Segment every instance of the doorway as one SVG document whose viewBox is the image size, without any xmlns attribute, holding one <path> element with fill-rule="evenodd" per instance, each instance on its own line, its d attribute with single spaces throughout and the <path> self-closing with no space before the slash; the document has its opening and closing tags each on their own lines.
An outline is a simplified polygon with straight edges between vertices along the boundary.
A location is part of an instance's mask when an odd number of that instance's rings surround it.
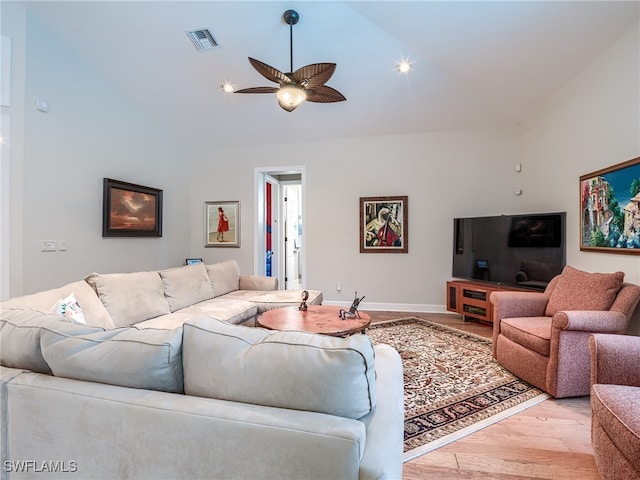
<svg viewBox="0 0 640 480">
<path fill-rule="evenodd" d="M 280 289 L 292 290 L 304 288 L 306 283 L 305 274 L 306 260 L 304 226 L 305 190 L 304 167 L 255 168 L 256 212 L 256 229 L 254 251 L 254 270 L 256 274 L 277 277 Z"/>
</svg>

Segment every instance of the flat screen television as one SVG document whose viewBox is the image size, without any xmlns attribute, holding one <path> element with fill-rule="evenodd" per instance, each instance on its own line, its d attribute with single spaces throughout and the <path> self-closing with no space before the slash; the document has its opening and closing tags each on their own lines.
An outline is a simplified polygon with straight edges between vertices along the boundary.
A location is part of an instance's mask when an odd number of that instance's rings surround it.
<svg viewBox="0 0 640 480">
<path fill-rule="evenodd" d="M 452 275 L 456 278 L 476 280 L 540 290 L 544 289 L 552 277 L 560 273 L 566 262 L 565 229 L 566 225 L 566 212 L 455 218 L 453 224 L 453 258 Z"/>
</svg>

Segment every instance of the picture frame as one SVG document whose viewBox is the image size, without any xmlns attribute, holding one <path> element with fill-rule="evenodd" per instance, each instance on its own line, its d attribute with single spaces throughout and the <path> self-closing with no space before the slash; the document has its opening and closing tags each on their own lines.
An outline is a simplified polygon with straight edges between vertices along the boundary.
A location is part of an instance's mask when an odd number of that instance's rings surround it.
<svg viewBox="0 0 640 480">
<path fill-rule="evenodd" d="M 361 197 L 359 213 L 360 217 L 360 253 L 408 253 L 408 196 L 378 196 L 376 197 Z"/>
<path fill-rule="evenodd" d="M 580 250 L 621 254 L 640 255 L 640 156 L 610 167 L 580 176 Z"/>
<path fill-rule="evenodd" d="M 205 234 L 204 247 L 240 247 L 240 201 L 207 201 L 204 205 L 204 230 Z"/>
<path fill-rule="evenodd" d="M 193 265 L 198 264 L 203 262 L 202 258 L 187 258 L 185 261 L 185 265 Z"/>
<path fill-rule="evenodd" d="M 162 237 L 163 191 L 159 189 L 107 178 L 103 178 L 103 214 L 102 237 Z"/>
</svg>

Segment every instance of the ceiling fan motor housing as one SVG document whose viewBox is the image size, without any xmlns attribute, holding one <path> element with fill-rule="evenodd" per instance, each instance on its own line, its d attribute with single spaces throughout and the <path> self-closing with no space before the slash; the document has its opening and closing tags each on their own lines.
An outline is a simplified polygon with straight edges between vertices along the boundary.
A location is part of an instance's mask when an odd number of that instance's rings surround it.
<svg viewBox="0 0 640 480">
<path fill-rule="evenodd" d="M 298 23 L 299 19 L 299 13 L 294 10 L 288 10 L 284 12 L 283 17 L 284 22 L 289 25 L 294 25 Z"/>
</svg>

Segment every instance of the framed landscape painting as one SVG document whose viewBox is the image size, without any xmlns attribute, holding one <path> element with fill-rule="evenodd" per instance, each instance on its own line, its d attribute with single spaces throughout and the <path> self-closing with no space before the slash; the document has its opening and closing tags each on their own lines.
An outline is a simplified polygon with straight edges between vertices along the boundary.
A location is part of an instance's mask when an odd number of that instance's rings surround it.
<svg viewBox="0 0 640 480">
<path fill-rule="evenodd" d="M 580 250 L 627 254 L 640 254 L 640 157 L 610 167 L 580 176 Z"/>
<path fill-rule="evenodd" d="M 384 196 L 382 197 L 360 197 L 360 253 L 408 253 L 408 196 Z"/>
<path fill-rule="evenodd" d="M 102 237 L 162 237 L 162 206 L 163 194 L 162 190 L 107 178 L 103 178 L 103 222 Z"/>
<path fill-rule="evenodd" d="M 240 247 L 240 205 L 239 201 L 213 201 L 205 203 L 205 247 Z"/>
</svg>

